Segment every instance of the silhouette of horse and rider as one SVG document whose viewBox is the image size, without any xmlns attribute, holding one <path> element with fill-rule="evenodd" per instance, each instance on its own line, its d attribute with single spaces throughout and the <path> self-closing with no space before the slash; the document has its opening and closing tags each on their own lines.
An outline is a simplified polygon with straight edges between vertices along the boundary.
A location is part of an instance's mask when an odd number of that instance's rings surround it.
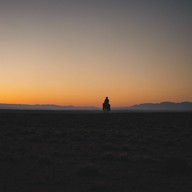
<svg viewBox="0 0 192 192">
<path fill-rule="evenodd" d="M 109 112 L 111 110 L 111 106 L 110 106 L 108 97 L 106 97 L 104 102 L 103 105 L 103 111 L 105 112 Z"/>
</svg>

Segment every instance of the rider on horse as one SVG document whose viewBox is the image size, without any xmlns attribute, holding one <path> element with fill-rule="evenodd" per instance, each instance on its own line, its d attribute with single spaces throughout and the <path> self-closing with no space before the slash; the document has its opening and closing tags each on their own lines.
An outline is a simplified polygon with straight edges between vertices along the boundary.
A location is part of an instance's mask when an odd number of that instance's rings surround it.
<svg viewBox="0 0 192 192">
<path fill-rule="evenodd" d="M 110 106 L 108 97 L 106 97 L 104 102 L 103 105 L 103 111 L 110 111 Z"/>
</svg>

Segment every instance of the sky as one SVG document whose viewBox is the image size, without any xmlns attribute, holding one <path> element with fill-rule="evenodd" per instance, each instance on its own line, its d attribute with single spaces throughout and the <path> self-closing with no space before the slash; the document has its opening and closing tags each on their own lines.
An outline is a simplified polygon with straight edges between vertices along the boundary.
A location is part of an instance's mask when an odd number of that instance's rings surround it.
<svg viewBox="0 0 192 192">
<path fill-rule="evenodd" d="M 192 0 L 89 0 L 35 0 L 31 1 L 25 0 L 0 0 L 0 103 L 43 104 L 71 105 L 80 106 L 100 106 L 108 95 L 112 106 L 128 106 L 141 103 L 169 101 L 175 102 L 192 101 L 192 10 Z"/>
</svg>

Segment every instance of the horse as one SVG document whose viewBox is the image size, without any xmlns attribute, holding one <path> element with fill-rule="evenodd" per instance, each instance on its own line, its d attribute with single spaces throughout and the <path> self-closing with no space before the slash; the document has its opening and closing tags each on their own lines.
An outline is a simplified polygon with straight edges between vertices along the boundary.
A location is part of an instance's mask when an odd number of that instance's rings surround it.
<svg viewBox="0 0 192 192">
<path fill-rule="evenodd" d="M 103 103 L 103 111 L 106 112 L 104 111 L 109 112 L 110 110 L 110 104 L 108 103 Z"/>
</svg>

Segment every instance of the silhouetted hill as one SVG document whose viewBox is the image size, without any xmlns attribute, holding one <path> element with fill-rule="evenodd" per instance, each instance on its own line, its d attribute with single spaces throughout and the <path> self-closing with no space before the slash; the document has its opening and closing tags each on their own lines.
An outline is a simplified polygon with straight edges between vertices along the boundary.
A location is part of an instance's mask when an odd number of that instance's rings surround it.
<svg viewBox="0 0 192 192">
<path fill-rule="evenodd" d="M 140 104 L 129 107 L 127 108 L 131 110 L 135 110 L 152 111 L 192 111 L 192 102 L 183 102 L 179 103 L 167 102 L 164 102 L 160 103 L 148 103 Z"/>
<path fill-rule="evenodd" d="M 0 104 L 0 109 L 8 109 L 25 110 L 94 110 L 98 108 L 90 106 L 88 107 L 83 107 L 71 106 L 67 106 L 51 105 L 35 105 L 19 104 Z"/>
</svg>

